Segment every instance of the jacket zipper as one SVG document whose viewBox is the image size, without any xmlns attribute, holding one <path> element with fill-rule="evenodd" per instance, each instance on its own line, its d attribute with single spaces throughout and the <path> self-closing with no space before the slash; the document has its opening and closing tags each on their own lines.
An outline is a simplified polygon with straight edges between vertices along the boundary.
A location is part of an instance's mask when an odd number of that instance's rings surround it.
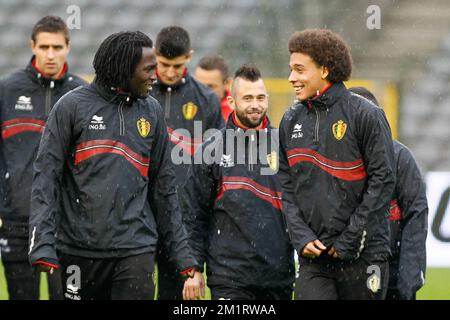
<svg viewBox="0 0 450 320">
<path fill-rule="evenodd" d="M 123 102 L 120 102 L 119 107 L 118 105 L 119 119 L 120 126 L 119 130 L 120 132 L 120 136 L 124 136 L 125 134 L 125 127 L 123 111 Z"/>
<path fill-rule="evenodd" d="M 171 96 L 172 88 L 168 87 L 167 89 L 165 103 L 165 117 L 166 121 L 170 118 L 171 100 Z"/>
<path fill-rule="evenodd" d="M 254 134 L 251 134 L 250 138 L 249 147 L 249 151 L 250 155 L 249 157 L 250 159 L 248 169 L 249 167 L 249 171 L 253 171 L 253 146 L 254 138 Z"/>
<path fill-rule="evenodd" d="M 320 117 L 320 110 L 317 110 L 319 109 L 315 107 L 314 109 L 316 114 L 315 135 L 314 133 L 314 142 L 318 143 L 319 141 L 319 135 Z"/>
<path fill-rule="evenodd" d="M 46 90 L 45 103 L 45 111 L 46 115 L 49 115 L 51 108 L 51 94 L 52 90 L 54 87 L 54 81 L 50 81 L 50 85 L 48 86 Z"/>
</svg>

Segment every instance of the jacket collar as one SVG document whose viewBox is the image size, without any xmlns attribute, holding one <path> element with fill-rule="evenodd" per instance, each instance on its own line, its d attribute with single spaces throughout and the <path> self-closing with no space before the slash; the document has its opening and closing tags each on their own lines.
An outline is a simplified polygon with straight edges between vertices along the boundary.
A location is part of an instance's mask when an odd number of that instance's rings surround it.
<svg viewBox="0 0 450 320">
<path fill-rule="evenodd" d="M 339 83 L 333 83 L 326 87 L 324 91 L 323 91 L 318 95 L 312 98 L 307 99 L 300 102 L 304 105 L 310 110 L 313 106 L 317 107 L 328 108 L 332 106 L 337 100 L 343 96 L 348 95 L 348 92 L 344 84 L 341 82 Z"/>
<path fill-rule="evenodd" d="M 59 78 L 57 79 L 53 79 L 45 77 L 41 70 L 37 66 L 35 60 L 35 55 L 33 55 L 30 60 L 25 70 L 31 78 L 34 81 L 38 83 L 42 86 L 48 86 L 53 87 L 56 85 L 60 85 L 65 82 L 69 78 L 71 81 L 68 71 L 68 64 L 66 63 L 64 64 L 63 69 Z"/>
<path fill-rule="evenodd" d="M 181 87 L 187 83 L 190 77 L 190 76 L 186 67 L 183 74 L 183 77 L 176 83 L 172 85 L 167 85 L 161 80 L 157 70 L 156 71 L 156 75 L 157 77 L 155 85 L 163 92 L 176 90 Z"/>
<path fill-rule="evenodd" d="M 106 100 L 111 103 L 115 103 L 118 104 L 122 103 L 126 105 L 130 105 L 134 102 L 138 100 L 138 98 L 134 97 L 127 93 L 122 93 L 117 90 L 117 88 L 111 87 L 112 88 L 107 88 L 94 79 L 94 80 L 90 85 L 90 87 L 94 89 L 96 91 Z"/>
</svg>

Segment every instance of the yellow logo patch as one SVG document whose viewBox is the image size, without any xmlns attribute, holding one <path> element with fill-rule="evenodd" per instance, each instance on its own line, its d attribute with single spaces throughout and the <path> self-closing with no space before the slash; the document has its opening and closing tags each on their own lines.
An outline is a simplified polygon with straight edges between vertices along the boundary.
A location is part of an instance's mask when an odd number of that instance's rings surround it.
<svg viewBox="0 0 450 320">
<path fill-rule="evenodd" d="M 339 120 L 339 121 L 333 124 L 332 127 L 332 131 L 334 136 L 337 140 L 341 140 L 344 136 L 346 132 L 347 126 L 347 125 L 343 120 Z"/>
<path fill-rule="evenodd" d="M 278 158 L 277 153 L 276 151 L 272 151 L 271 153 L 267 155 L 267 161 L 269 165 L 270 168 L 274 171 L 278 171 Z"/>
<path fill-rule="evenodd" d="M 149 122 L 144 118 L 140 118 L 137 122 L 137 126 L 139 134 L 143 137 L 147 137 L 150 132 L 151 126 Z"/>
<path fill-rule="evenodd" d="M 192 120 L 195 116 L 197 114 L 198 108 L 193 102 L 189 102 L 182 106 L 183 117 L 184 116 L 186 120 Z"/>
</svg>

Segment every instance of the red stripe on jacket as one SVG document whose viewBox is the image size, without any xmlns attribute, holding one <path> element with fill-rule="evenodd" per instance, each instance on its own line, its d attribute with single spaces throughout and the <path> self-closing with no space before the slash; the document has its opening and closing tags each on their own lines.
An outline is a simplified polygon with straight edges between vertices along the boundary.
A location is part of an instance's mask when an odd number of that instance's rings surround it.
<svg viewBox="0 0 450 320">
<path fill-rule="evenodd" d="M 291 167 L 300 162 L 309 162 L 314 164 L 333 176 L 343 180 L 352 181 L 361 180 L 367 178 L 367 174 L 365 168 L 363 160 L 361 159 L 349 162 L 340 162 L 331 160 L 310 149 L 302 148 L 297 148 L 288 151 L 287 154 L 289 165 Z"/>
<path fill-rule="evenodd" d="M 44 131 L 46 123 L 45 121 L 31 118 L 17 118 L 15 119 L 9 120 L 2 122 L 1 126 L 2 128 L 2 139 L 6 139 L 17 134 L 25 132 L 36 132 L 41 133 Z"/>
<path fill-rule="evenodd" d="M 217 201 L 223 197 L 224 192 L 232 190 L 246 190 L 250 191 L 257 196 L 262 199 L 271 203 L 275 209 L 281 210 L 282 206 L 281 193 L 270 189 L 257 183 L 253 180 L 245 177 L 231 176 L 233 177 L 222 177 L 218 188 Z"/>
<path fill-rule="evenodd" d="M 398 221 L 402 219 L 402 215 L 399 205 L 398 207 L 397 199 L 394 199 L 390 201 L 390 214 L 389 219 L 392 221 Z"/>
<path fill-rule="evenodd" d="M 186 152 L 191 156 L 193 156 L 197 150 L 199 146 L 203 143 L 202 139 L 191 138 L 181 134 L 175 130 L 171 128 L 167 127 L 167 131 L 169 135 L 170 140 L 173 144 L 178 145 Z"/>
<path fill-rule="evenodd" d="M 148 171 L 150 159 L 146 157 L 141 156 L 122 143 L 114 140 L 92 140 L 85 142 L 81 143 L 77 146 L 75 158 L 75 165 L 94 156 L 107 153 L 116 154 L 122 156 L 129 162 L 138 169 L 142 176 L 148 176 Z"/>
</svg>

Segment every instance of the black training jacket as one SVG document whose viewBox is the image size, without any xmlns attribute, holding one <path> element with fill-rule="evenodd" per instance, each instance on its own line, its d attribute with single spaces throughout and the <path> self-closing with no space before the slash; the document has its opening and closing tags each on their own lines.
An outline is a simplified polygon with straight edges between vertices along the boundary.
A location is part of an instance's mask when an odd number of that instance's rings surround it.
<svg viewBox="0 0 450 320">
<path fill-rule="evenodd" d="M 0 80 L 0 119 L 1 123 L 0 162 L 0 180 L 2 197 L 0 199 L 0 216 L 6 228 L 28 226 L 28 221 L 30 209 L 30 199 L 33 170 L 33 165 L 37 152 L 41 136 L 45 126 L 49 112 L 58 99 L 71 90 L 86 83 L 80 78 L 67 72 L 67 64 L 65 65 L 64 74 L 59 80 L 45 79 L 34 66 L 34 56 L 27 67 Z"/>
<path fill-rule="evenodd" d="M 241 287 L 272 288 L 291 286 L 294 281 L 294 267 L 293 248 L 290 243 L 284 219 L 281 210 L 281 186 L 276 175 L 278 163 L 277 159 L 278 137 L 277 130 L 270 127 L 266 118 L 263 129 L 245 131 L 234 124 L 232 112 L 227 123 L 226 130 L 222 129 L 220 134 L 213 137 L 203 145 L 203 159 L 192 166 L 180 195 L 184 216 L 190 236 L 191 246 L 201 266 L 206 261 L 208 285 L 223 285 Z M 236 141 L 242 141 L 240 149 Z"/>
<path fill-rule="evenodd" d="M 419 169 L 416 162 L 409 149 L 399 142 L 394 140 L 394 147 L 397 170 L 397 180 L 392 201 L 390 210 L 391 230 L 391 249 L 392 253 L 389 270 L 390 275 L 389 288 L 398 290 L 402 299 L 413 299 L 416 292 L 423 286 L 424 282 L 426 266 L 426 243 L 428 220 L 428 206 L 426 194 L 426 188 Z"/>
<path fill-rule="evenodd" d="M 285 113 L 280 126 L 280 165 L 279 176 L 283 186 L 283 207 L 293 245 L 300 254 L 307 243 L 316 239 L 321 240 L 327 248 L 335 247 L 340 260 L 352 260 L 362 256 L 373 261 L 385 261 L 389 255 L 389 205 L 395 182 L 395 170 L 393 146 L 389 126 L 382 110 L 367 100 L 348 91 L 341 82 L 332 85 L 321 95 L 293 106 Z"/>
<path fill-rule="evenodd" d="M 93 258 L 123 257 L 155 251 L 158 234 L 163 236 L 175 263 L 182 271 L 197 264 L 192 258 L 178 205 L 174 172 L 170 157 L 170 145 L 162 110 L 158 102 L 151 97 L 137 100 L 101 87 L 95 83 L 74 90 L 61 98 L 52 110 L 42 138 L 35 164 L 31 203 L 30 230 L 30 263 L 38 261 L 57 262 L 56 250 L 72 255 Z"/>
<path fill-rule="evenodd" d="M 209 129 L 220 129 L 224 127 L 224 123 L 221 113 L 221 108 L 219 99 L 211 89 L 197 81 L 186 71 L 184 76 L 177 84 L 170 86 L 165 85 L 158 77 L 151 94 L 163 107 L 169 135 L 175 154 L 179 155 L 180 163 L 174 162 L 178 185 L 180 185 L 184 182 L 191 159 L 197 149 L 203 142 L 203 133 Z M 198 130 L 194 130 L 195 121 L 197 125 Z"/>
</svg>

